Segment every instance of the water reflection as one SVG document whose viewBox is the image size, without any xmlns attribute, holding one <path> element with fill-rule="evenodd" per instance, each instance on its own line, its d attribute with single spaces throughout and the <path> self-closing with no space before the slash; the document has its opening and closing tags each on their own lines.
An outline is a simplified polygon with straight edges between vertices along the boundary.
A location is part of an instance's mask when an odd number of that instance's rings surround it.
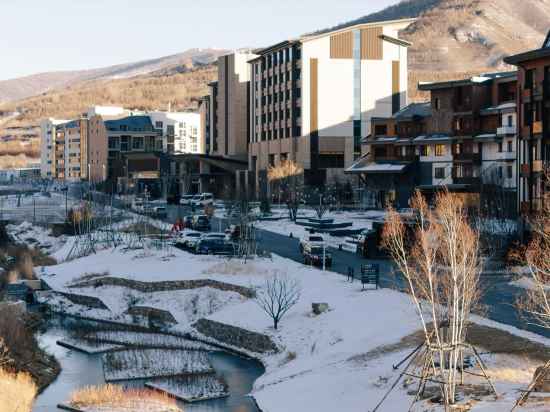
<svg viewBox="0 0 550 412">
<path fill-rule="evenodd" d="M 38 336 L 41 346 L 56 357 L 61 364 L 62 370 L 58 378 L 37 398 L 33 412 L 51 412 L 56 410 L 57 404 L 67 400 L 71 392 L 79 388 L 89 385 L 105 384 L 100 355 L 88 355 L 56 345 L 56 341 L 68 337 L 68 332 L 60 326 L 52 326 Z M 246 396 L 251 390 L 254 382 L 264 371 L 263 367 L 258 362 L 221 352 L 216 352 L 208 355 L 217 374 L 225 380 L 229 387 L 230 396 L 225 398 L 188 404 L 183 404 L 185 411 L 202 412 L 259 412 L 253 399 Z M 126 383 L 118 383 L 126 386 L 143 386 L 145 381 L 134 381 Z"/>
</svg>

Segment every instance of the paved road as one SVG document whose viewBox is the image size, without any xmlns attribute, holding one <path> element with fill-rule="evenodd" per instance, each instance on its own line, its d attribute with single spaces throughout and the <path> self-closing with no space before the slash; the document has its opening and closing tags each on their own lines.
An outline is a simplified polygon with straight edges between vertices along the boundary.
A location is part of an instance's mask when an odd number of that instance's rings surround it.
<svg viewBox="0 0 550 412">
<path fill-rule="evenodd" d="M 500 276 L 482 276 L 481 285 L 483 293 L 481 301 L 482 307 L 482 315 L 490 319 L 522 329 L 528 330 L 550 338 L 550 331 L 532 325 L 528 325 L 520 319 L 514 305 L 517 298 L 523 293 L 522 289 L 509 285 L 511 275 Z M 395 275 L 390 260 L 375 260 L 365 259 L 358 255 L 347 251 L 343 251 L 333 248 L 328 248 L 333 256 L 333 265 L 330 270 L 347 276 L 349 266 L 355 269 L 355 273 L 359 273 L 361 264 L 370 263 L 376 263 L 380 265 L 380 283 L 382 287 L 387 287 L 401 289 L 406 288 L 403 279 Z M 258 230 L 258 235 L 261 248 L 278 255 L 299 262 L 303 262 L 303 258 L 298 249 L 298 239 L 263 230 Z M 191 214 L 190 208 L 179 206 L 168 206 L 168 213 L 167 222 L 173 223 L 177 217 L 181 217 Z M 225 219 L 213 218 L 212 231 L 223 231 L 231 223 Z M 373 314 L 366 314 L 367 317 Z"/>
<path fill-rule="evenodd" d="M 481 314 L 486 317 L 499 322 L 537 333 L 550 338 L 550 331 L 527 324 L 520 319 L 514 305 L 517 298 L 523 293 L 522 289 L 509 285 L 512 275 L 489 276 L 482 276 L 481 287 L 483 292 Z M 370 263 L 377 263 L 380 267 L 380 283 L 382 287 L 387 287 L 401 289 L 405 288 L 404 280 L 395 274 L 390 260 L 377 260 L 365 259 L 354 253 L 333 248 L 328 248 L 333 257 L 333 265 L 330 270 L 347 276 L 349 266 L 355 268 L 355 274 L 359 273 L 361 264 Z M 260 245 L 263 249 L 298 262 L 304 262 L 298 248 L 299 239 L 263 230 L 258 230 Z M 173 222 L 176 217 L 182 217 L 190 213 L 190 209 L 179 206 L 169 206 L 167 221 Z M 224 219 L 213 218 L 212 231 L 223 231 L 231 223 Z"/>
</svg>

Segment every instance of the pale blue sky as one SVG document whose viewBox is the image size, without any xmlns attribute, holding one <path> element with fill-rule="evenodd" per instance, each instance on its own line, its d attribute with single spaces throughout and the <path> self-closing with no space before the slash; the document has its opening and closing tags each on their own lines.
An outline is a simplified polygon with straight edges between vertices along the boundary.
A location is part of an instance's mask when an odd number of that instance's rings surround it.
<svg viewBox="0 0 550 412">
<path fill-rule="evenodd" d="M 178 0 L 0 0 L 0 80 L 46 71 L 83 69 L 99 67 L 174 54 L 190 48 L 213 47 L 231 49 L 247 46 L 255 47 L 268 45 L 296 35 L 327 27 L 377 11 L 391 4 L 396 4 L 398 0 L 218 0 L 199 1 Z"/>
</svg>

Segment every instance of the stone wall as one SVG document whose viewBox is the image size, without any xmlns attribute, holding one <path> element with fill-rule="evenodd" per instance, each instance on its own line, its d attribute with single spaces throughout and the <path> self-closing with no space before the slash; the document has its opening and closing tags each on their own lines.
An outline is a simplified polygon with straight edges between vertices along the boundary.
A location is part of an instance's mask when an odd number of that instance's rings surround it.
<svg viewBox="0 0 550 412">
<path fill-rule="evenodd" d="M 276 352 L 279 350 L 269 336 L 254 332 L 230 325 L 202 318 L 192 325 L 195 329 L 203 335 L 216 340 L 221 343 L 235 347 L 244 349 L 251 352 L 261 353 Z"/>
<path fill-rule="evenodd" d="M 229 291 L 238 293 L 245 297 L 250 298 L 256 297 L 253 289 L 209 279 L 171 281 L 148 282 L 144 282 L 115 277 L 107 277 L 93 279 L 73 284 L 68 287 L 73 288 L 110 286 L 120 286 L 125 287 L 145 293 L 194 289 L 205 287 L 209 287 L 224 291 Z"/>
<path fill-rule="evenodd" d="M 60 292 L 54 292 L 68 299 L 73 303 L 89 307 L 90 308 L 108 310 L 110 309 L 98 298 L 90 296 Z"/>
</svg>

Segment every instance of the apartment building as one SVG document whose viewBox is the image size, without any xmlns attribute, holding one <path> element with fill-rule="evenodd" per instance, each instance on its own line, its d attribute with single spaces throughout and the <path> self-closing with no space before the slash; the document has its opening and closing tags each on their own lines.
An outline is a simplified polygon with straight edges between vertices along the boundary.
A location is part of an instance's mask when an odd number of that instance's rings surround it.
<svg viewBox="0 0 550 412">
<path fill-rule="evenodd" d="M 287 159 L 295 161 L 303 167 L 305 185 L 321 185 L 331 180 L 332 176 L 342 175 L 345 167 L 349 167 L 360 154 L 360 140 L 370 133 L 371 118 L 377 116 L 389 117 L 407 104 L 407 51 L 408 43 L 398 38 L 398 31 L 409 25 L 412 19 L 355 25 L 338 30 L 303 36 L 298 39 L 290 40 L 256 51 L 259 56 L 250 62 L 252 75 L 250 95 L 251 108 L 250 122 L 249 169 L 254 173 L 257 187 L 265 191 L 267 169 Z"/>
<path fill-rule="evenodd" d="M 505 62 L 518 67 L 517 98 L 518 133 L 518 167 L 519 171 L 518 208 L 522 216 L 527 216 L 543 210 L 545 195 L 550 191 L 550 185 L 545 175 L 550 169 L 550 37 L 550 31 L 541 48 L 505 58 Z"/>
<path fill-rule="evenodd" d="M 206 149 L 206 144 L 202 132 L 200 121 L 201 118 L 199 113 L 189 112 L 167 112 L 155 111 L 148 113 L 155 129 L 162 130 L 163 152 L 171 154 L 178 154 L 191 153 L 198 154 L 205 153 Z"/>
<path fill-rule="evenodd" d="M 57 134 L 56 128 L 62 124 L 68 122 L 68 120 L 63 120 L 51 118 L 41 120 L 40 124 L 41 146 L 41 162 L 40 160 L 41 177 L 45 179 L 52 179 L 57 177 L 57 165 L 55 145 Z M 60 153 L 64 153 L 63 149 Z"/>
<path fill-rule="evenodd" d="M 118 119 L 108 120 L 104 122 L 107 134 L 108 142 L 108 178 L 115 181 L 119 178 L 127 178 L 129 171 L 126 166 L 126 157 L 132 153 L 161 153 L 163 150 L 163 130 L 155 128 L 149 115 L 139 114 L 140 115 L 128 116 Z"/>
<path fill-rule="evenodd" d="M 419 189 L 428 195 L 433 195 L 444 187 L 462 195 L 472 207 L 477 207 L 488 213 L 510 216 L 514 214 L 517 183 L 516 158 L 516 92 L 517 74 L 513 72 L 488 74 L 468 79 L 446 82 L 420 84 L 419 89 L 431 92 L 431 102 L 412 104 L 388 118 L 372 118 L 371 135 L 364 139 L 364 156 L 346 171 L 358 175 L 365 185 L 367 199 L 373 206 L 384 207 L 388 202 L 400 207 L 407 207 L 413 191 Z"/>
<path fill-rule="evenodd" d="M 41 122 L 41 177 L 47 179 L 56 179 L 70 181 L 88 180 L 95 182 L 100 182 L 105 180 L 107 176 L 107 133 L 103 122 L 105 118 L 113 118 L 127 113 L 124 108 L 109 106 L 92 106 L 77 119 L 71 120 L 46 119 Z"/>
<path fill-rule="evenodd" d="M 211 192 L 220 197 L 231 197 L 240 184 L 248 185 L 248 143 L 250 132 L 250 124 L 249 120 L 250 112 L 249 94 L 250 88 L 250 71 L 248 62 L 256 56 L 251 50 L 244 49 L 218 58 L 218 79 L 208 85 L 208 95 L 202 98 L 199 105 L 200 131 L 204 146 L 204 155 L 187 155 L 175 156 L 172 168 L 181 186 L 181 193 L 196 192 Z"/>
</svg>

